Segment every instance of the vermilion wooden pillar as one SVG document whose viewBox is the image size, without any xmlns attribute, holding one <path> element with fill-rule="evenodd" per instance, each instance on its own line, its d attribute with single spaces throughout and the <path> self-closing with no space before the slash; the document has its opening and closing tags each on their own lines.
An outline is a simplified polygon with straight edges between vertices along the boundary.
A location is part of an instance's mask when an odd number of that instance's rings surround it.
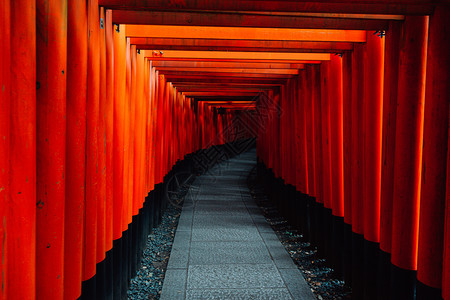
<svg viewBox="0 0 450 300">
<path fill-rule="evenodd" d="M 114 98 L 113 139 L 113 148 L 114 166 L 113 173 L 114 195 L 113 199 L 114 205 L 113 217 L 114 221 L 113 226 L 113 239 L 116 240 L 122 236 L 122 227 L 123 219 L 122 212 L 124 208 L 123 205 L 123 185 L 124 143 L 124 113 L 125 81 L 125 55 L 126 41 L 123 26 L 116 25 L 113 32 L 114 44 L 113 52 L 114 64 Z M 117 26 L 119 26 L 119 32 L 116 31 Z"/>
<path fill-rule="evenodd" d="M 106 79 L 106 93 L 105 124 L 106 128 L 105 132 L 106 138 L 106 196 L 106 235 L 105 242 L 107 251 L 111 250 L 113 246 L 113 230 L 114 216 L 113 212 L 114 202 L 114 153 L 113 149 L 114 133 L 114 55 L 113 31 L 112 16 L 111 10 L 107 10 L 104 23 L 105 31 L 105 41 L 106 45 L 105 49 Z"/>
<path fill-rule="evenodd" d="M 87 83 L 86 126 L 87 137 L 86 140 L 86 194 L 85 217 L 84 261 L 83 278 L 84 281 L 91 279 L 96 273 L 97 224 L 98 188 L 98 143 L 99 109 L 100 64 L 99 51 L 99 8 L 96 0 L 88 0 L 88 35 L 89 33 L 88 46 Z M 95 292 L 95 283 L 91 282 L 88 286 L 89 293 Z"/>
<path fill-rule="evenodd" d="M 130 146 L 130 114 L 131 104 L 130 100 L 131 78 L 131 69 L 130 46 L 129 40 L 130 39 L 126 38 L 125 59 L 125 80 L 123 83 L 125 87 L 124 96 L 124 145 L 123 149 L 124 153 L 123 176 L 123 195 L 122 226 L 122 230 L 123 232 L 127 231 L 130 220 L 130 202 L 129 195 L 130 191 L 129 188 Z M 122 29 L 122 30 L 126 31 L 125 24 Z M 127 241 L 125 236 L 124 242 Z M 128 247 L 125 243 L 124 247 Z"/>
<path fill-rule="evenodd" d="M 37 1 L 36 21 L 38 33 L 36 43 L 37 62 L 36 77 L 37 85 L 36 98 L 37 108 L 36 112 L 37 122 L 37 155 L 36 242 L 36 297 L 40 299 L 63 298 L 64 288 L 64 231 L 65 197 L 66 116 L 67 41 L 67 1 L 56 1 L 49 3 L 45 1 Z"/>
<path fill-rule="evenodd" d="M 368 299 L 376 297 L 376 272 L 378 256 L 380 224 L 381 167 L 383 99 L 384 61 L 384 38 L 379 37 L 371 31 L 367 31 L 367 35 L 366 50 L 364 58 L 365 62 L 364 87 L 364 120 L 363 124 L 364 134 L 364 153 L 363 168 L 364 180 L 363 184 L 364 218 L 364 236 L 365 240 L 364 251 L 364 278 L 365 282 L 364 289 L 364 297 Z"/>
<path fill-rule="evenodd" d="M 8 202 L 10 194 L 9 183 L 9 163 L 10 141 L 10 76 L 11 59 L 10 36 L 10 1 L 3 1 L 0 5 L 0 38 L 3 44 L 0 50 L 0 85 L 2 88 L 0 91 L 0 107 L 3 107 L 0 111 L 0 136 L 3 137 L 0 142 L 0 219 L 4 221 L 0 225 L 0 236 L 6 238 L 0 240 L 0 247 L 3 253 L 3 260 L 0 261 L 0 274 L 2 274 L 0 281 L 2 288 L 0 291 L 0 300 L 6 300 L 8 296 L 7 290 L 8 288 L 8 273 L 7 266 L 9 257 L 8 252 L 7 238 L 9 234 L 8 231 L 9 218 L 8 213 Z"/>
<path fill-rule="evenodd" d="M 343 236 L 343 276 L 344 280 L 348 286 L 351 286 L 352 280 L 352 208 L 352 200 L 351 196 L 352 188 L 352 177 L 351 179 L 352 170 L 351 166 L 353 157 L 352 156 L 352 138 L 351 134 L 352 126 L 352 99 L 351 95 L 352 91 L 352 55 L 350 51 L 345 51 L 343 54 L 343 157 L 344 179 L 344 213 Z"/>
<path fill-rule="evenodd" d="M 344 220 L 345 224 L 352 225 L 352 200 L 351 196 L 352 186 L 352 170 L 351 166 L 353 157 L 352 156 L 352 137 L 351 133 L 352 127 L 352 99 L 351 95 L 352 91 L 352 57 L 351 52 L 348 51 L 343 54 L 343 117 L 343 157 L 344 181 L 343 179 L 344 187 Z"/>
<path fill-rule="evenodd" d="M 306 71 L 301 70 L 299 74 L 298 81 L 298 98 L 296 104 L 298 107 L 298 112 L 296 120 L 299 124 L 297 134 L 297 138 L 299 139 L 298 150 L 298 162 L 299 160 L 298 168 L 300 172 L 298 175 L 298 179 L 301 189 L 299 190 L 303 193 L 308 194 L 309 192 L 309 186 L 308 179 L 309 181 L 308 167 L 307 144 L 307 138 L 306 134 L 307 130 L 306 125 L 306 121 L 305 102 L 307 101 L 310 94 L 308 89 L 306 77 Z"/>
<path fill-rule="evenodd" d="M 417 258 L 420 187 L 422 164 L 423 126 L 425 93 L 426 63 L 428 31 L 428 17 L 408 17 L 404 21 L 400 50 L 399 78 L 397 104 L 396 143 L 395 148 L 393 222 L 392 237 L 392 262 L 395 266 L 393 276 L 394 298 L 402 297 L 412 299 L 414 295 L 414 271 L 417 267 Z"/>
<path fill-rule="evenodd" d="M 392 217 L 393 195 L 395 143 L 397 102 L 398 75 L 399 57 L 399 46 L 401 35 L 401 23 L 396 21 L 392 21 L 386 34 L 385 49 L 385 63 L 384 82 L 383 105 L 382 154 L 382 167 L 381 188 L 380 211 L 380 252 L 378 274 L 378 287 L 377 291 L 379 299 L 385 299 L 389 298 L 389 289 L 385 288 L 389 284 L 390 278 L 391 245 L 392 229 Z"/>
<path fill-rule="evenodd" d="M 363 164 L 364 180 L 363 190 L 364 196 L 364 236 L 368 241 L 375 242 L 379 242 L 380 199 L 381 185 L 381 164 L 382 130 L 383 89 L 384 69 L 384 39 L 379 37 L 368 30 L 365 59 L 364 92 L 364 160 Z"/>
<path fill-rule="evenodd" d="M 344 217 L 344 180 L 343 157 L 343 87 L 342 58 L 338 55 L 332 55 L 329 65 L 328 88 L 328 97 L 330 112 L 330 126 L 329 141 L 331 145 L 330 150 L 330 161 L 332 173 L 331 177 L 332 189 L 332 205 L 333 215 L 339 217 Z"/>
<path fill-rule="evenodd" d="M 330 126 L 330 106 L 328 94 L 329 92 L 329 62 L 323 62 L 321 65 L 321 99 L 322 121 L 322 155 L 323 165 L 322 163 L 323 171 L 323 194 L 324 204 L 325 208 L 332 209 L 332 189 L 331 166 L 331 159 Z"/>
<path fill-rule="evenodd" d="M 315 137 L 315 131 L 314 124 L 315 120 L 314 113 L 314 102 L 317 98 L 317 90 L 314 86 L 315 82 L 314 81 L 316 70 L 311 64 L 306 67 L 307 82 L 307 86 L 309 90 L 309 97 L 305 100 L 306 124 L 307 146 L 308 168 L 308 187 L 309 195 L 316 198 L 316 186 L 315 179 L 316 181 L 315 162 L 316 158 L 315 153 L 315 145 L 314 141 Z"/>
<path fill-rule="evenodd" d="M 450 45 L 450 8 L 437 7 L 434 14 L 430 17 L 426 82 L 424 127 L 423 163 L 420 209 L 420 216 L 417 276 L 420 283 L 426 285 L 426 288 L 417 287 L 417 295 L 422 299 L 439 299 L 442 280 L 442 267 L 445 208 L 446 184 L 445 180 L 447 173 L 445 162 L 448 152 L 447 145 L 444 141 L 448 138 L 449 129 L 450 69 L 450 58 L 448 49 Z"/>
<path fill-rule="evenodd" d="M 383 131 L 382 160 L 382 175 L 380 213 L 380 246 L 381 250 L 387 253 L 391 253 L 392 214 L 393 191 L 394 171 L 395 140 L 396 124 L 397 99 L 398 77 L 399 49 L 399 44 L 401 36 L 401 23 L 397 22 L 391 22 L 389 31 L 386 32 L 385 57 L 385 73 L 383 101 Z"/>
<path fill-rule="evenodd" d="M 312 81 L 313 98 L 312 99 L 313 103 L 314 117 L 314 134 L 315 164 L 315 172 L 316 176 L 314 181 L 315 185 L 316 195 L 315 195 L 317 203 L 323 203 L 323 180 L 322 137 L 322 117 L 321 94 L 321 83 L 320 66 L 314 65 L 312 68 L 314 71 L 312 75 L 313 76 Z"/>
<path fill-rule="evenodd" d="M 67 123 L 66 146 L 66 180 L 65 203 L 65 236 L 71 238 L 64 238 L 64 299 L 71 299 L 77 298 L 81 295 L 84 225 L 85 201 L 85 177 L 86 117 L 87 64 L 87 12 L 85 0 L 68 2 L 67 57 L 77 57 L 77 59 L 67 59 L 67 100 L 66 112 Z"/>
<path fill-rule="evenodd" d="M 98 130 L 98 134 L 97 138 L 98 142 L 98 181 L 97 186 L 98 190 L 97 217 L 97 250 L 96 258 L 98 264 L 105 259 L 106 249 L 106 198 L 106 176 L 107 172 L 106 167 L 106 113 L 107 109 L 106 86 L 106 47 L 105 24 L 105 15 L 104 8 L 100 8 L 100 14 L 101 26 L 99 26 L 99 47 L 97 51 L 99 52 L 99 109 Z"/>
<path fill-rule="evenodd" d="M 329 63 L 328 92 L 330 127 L 329 137 L 330 149 L 331 180 L 332 186 L 332 202 L 331 206 L 332 210 L 331 227 L 331 241 L 332 253 L 331 262 L 335 270 L 336 276 L 342 278 L 343 256 L 344 228 L 344 171 L 343 166 L 344 160 L 343 147 L 343 135 L 344 131 L 343 126 L 343 60 L 340 55 L 332 55 Z"/>
<path fill-rule="evenodd" d="M 7 240 L 8 266 L 8 294 L 13 295 L 19 299 L 34 299 L 36 284 L 36 250 L 35 246 L 36 238 L 35 232 L 36 220 L 36 60 L 35 51 L 31 50 L 36 48 L 36 7 L 27 1 L 10 1 L 11 20 L 11 45 L 11 60 L 10 87 L 11 94 L 10 103 L 10 158 L 9 164 L 10 174 L 10 191 L 9 216 L 17 216 L 9 219 Z"/>
<path fill-rule="evenodd" d="M 145 177 L 143 171 L 146 166 L 143 160 L 144 148 L 142 144 L 146 142 L 143 138 L 144 117 L 146 113 L 145 104 L 145 98 L 143 93 L 144 75 L 144 59 L 142 54 L 136 54 L 133 69 L 133 74 L 135 74 L 135 95 L 136 107 L 135 111 L 136 127 L 134 134 L 135 134 L 135 145 L 134 152 L 135 164 L 134 181 L 135 183 L 133 196 L 138 207 L 133 207 L 133 214 L 137 214 L 137 212 L 142 206 L 145 196 L 143 185 L 143 180 Z"/>
<path fill-rule="evenodd" d="M 352 208 L 352 290 L 353 294 L 355 298 L 363 298 L 363 272 L 362 274 L 363 257 L 364 212 L 363 189 L 364 178 L 363 177 L 363 145 L 364 97 L 364 45 L 360 44 L 355 44 L 352 56 L 352 75 L 351 110 L 352 126 L 351 130 L 352 142 L 351 146 L 352 160 L 351 168 L 352 188 L 351 194 L 352 200 L 351 204 Z"/>
</svg>

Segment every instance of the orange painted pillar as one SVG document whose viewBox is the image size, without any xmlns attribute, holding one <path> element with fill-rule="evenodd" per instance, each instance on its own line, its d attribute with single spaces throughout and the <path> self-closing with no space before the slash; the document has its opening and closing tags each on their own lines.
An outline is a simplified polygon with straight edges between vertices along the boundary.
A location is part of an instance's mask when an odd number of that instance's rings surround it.
<svg viewBox="0 0 450 300">
<path fill-rule="evenodd" d="M 65 202 L 65 236 L 64 245 L 64 299 L 74 299 L 80 297 L 81 291 L 83 256 L 83 248 L 85 201 L 85 170 L 86 124 L 86 101 L 87 79 L 87 12 L 85 0 L 68 2 L 67 57 L 77 57 L 77 59 L 67 59 L 67 88 L 66 99 L 67 103 L 66 112 L 67 121 L 66 146 L 66 179 Z"/>
<path fill-rule="evenodd" d="M 382 175 L 380 209 L 380 249 L 386 253 L 391 253 L 392 216 L 393 191 L 394 173 L 395 139 L 396 125 L 397 98 L 398 78 L 399 52 L 399 46 L 401 35 L 401 23 L 391 21 L 389 30 L 386 32 L 385 51 L 385 73 L 383 101 L 383 122 L 382 169 Z"/>
<path fill-rule="evenodd" d="M 423 126 L 425 93 L 426 63 L 428 31 L 428 17 L 411 17 L 407 16 L 404 23 L 402 41 L 400 49 L 399 80 L 398 86 L 396 136 L 394 174 L 395 172 L 394 183 L 393 223 L 392 238 L 392 263 L 397 267 L 393 272 L 394 297 L 413 298 L 415 274 L 410 271 L 417 270 L 417 261 L 420 188 L 422 164 Z"/>
<path fill-rule="evenodd" d="M 144 72 L 143 65 L 144 59 L 141 54 L 137 54 L 135 48 L 134 50 L 135 55 L 134 58 L 133 72 L 135 79 L 133 84 L 135 88 L 135 106 L 136 104 L 135 113 L 136 127 L 134 133 L 135 134 L 134 139 L 135 146 L 134 151 L 134 156 L 135 160 L 134 165 L 134 187 L 133 198 L 135 199 L 135 203 L 133 207 L 133 215 L 137 215 L 139 210 L 142 206 L 145 196 L 142 186 L 144 176 L 143 171 L 145 167 L 143 159 L 143 143 L 146 141 L 142 138 L 143 134 L 144 116 L 146 112 L 145 108 L 145 97 L 143 97 L 143 80 Z"/>
<path fill-rule="evenodd" d="M 344 174 L 343 165 L 343 87 L 342 59 L 339 55 L 332 55 L 329 64 L 328 89 L 328 94 L 330 122 L 330 137 L 329 141 L 331 145 L 330 150 L 331 168 L 332 172 L 331 179 L 333 196 L 332 197 L 332 212 L 334 216 L 340 217 L 344 217 L 344 183 L 343 179 Z"/>
<path fill-rule="evenodd" d="M 36 144 L 37 155 L 36 234 L 36 295 L 37 299 L 63 298 L 64 286 L 64 231 L 65 197 L 66 116 L 66 87 L 67 65 L 67 1 L 57 1 L 50 3 L 43 1 L 36 1 L 36 21 L 38 33 L 36 43 L 36 52 L 37 56 L 36 75 L 37 88 L 36 95 L 37 139 Z"/>
<path fill-rule="evenodd" d="M 11 53 L 10 42 L 10 1 L 3 1 L 0 5 L 0 39 L 3 44 L 0 50 L 0 87 L 2 87 L 0 91 L 0 122 L 0 138 L 0 154 L 0 235 L 0 249 L 2 249 L 2 255 L 3 259 L 0 262 L 0 274 L 2 274 L 0 281 L 1 286 L 0 295 L 0 300 L 6 300 L 8 296 L 8 273 L 7 266 L 9 257 L 7 240 L 9 219 L 8 214 L 9 209 L 8 204 L 10 194 L 9 181 L 10 174 L 9 169 L 10 137 L 10 83 Z"/>
<path fill-rule="evenodd" d="M 106 101 L 105 114 L 106 156 L 106 196 L 106 207 L 105 211 L 106 225 L 106 237 L 105 239 L 106 251 L 112 250 L 113 244 L 114 202 L 114 149 L 113 151 L 114 139 L 114 43 L 113 41 L 114 37 L 112 19 L 112 14 L 111 10 L 107 10 L 104 22 L 105 29 L 105 41 L 106 45 L 104 54 L 106 57 L 105 61 L 106 67 Z"/>
<path fill-rule="evenodd" d="M 85 217 L 85 231 L 84 248 L 85 254 L 84 258 L 83 281 L 91 279 L 96 273 L 97 225 L 98 189 L 98 149 L 99 103 L 100 70 L 99 45 L 99 14 L 98 5 L 96 0 L 88 0 L 88 34 L 89 32 L 88 47 L 87 81 L 86 128 L 87 132 L 86 145 L 86 194 Z"/>
<path fill-rule="evenodd" d="M 448 151 L 447 145 L 444 141 L 448 138 L 449 131 L 450 67 L 450 58 L 448 50 L 450 43 L 450 8 L 437 7 L 433 16 L 430 17 L 428 47 L 428 53 L 426 77 L 426 86 L 424 122 L 423 167 L 421 192 L 417 276 L 418 281 L 426 287 L 417 286 L 418 296 L 425 297 L 430 294 L 435 298 L 439 297 L 442 286 L 442 260 L 445 214 L 446 183 L 443 179 L 447 173 L 445 162 Z"/>
<path fill-rule="evenodd" d="M 343 244 L 342 248 L 343 252 L 343 277 L 347 285 L 351 286 L 352 278 L 352 232 L 351 228 L 352 220 L 352 201 L 351 194 L 352 180 L 351 175 L 352 171 L 351 167 L 352 161 L 352 154 L 351 150 L 352 138 L 351 134 L 352 126 L 352 107 L 351 103 L 352 81 L 352 56 L 350 51 L 345 51 L 343 54 L 343 131 L 343 154 L 344 198 L 343 197 L 344 205 Z"/>
<path fill-rule="evenodd" d="M 139 125 L 140 119 L 138 115 L 143 111 L 138 109 L 137 86 L 138 75 L 137 72 L 137 55 L 136 46 L 132 44 L 131 49 L 131 103 L 132 107 L 131 114 L 131 132 L 133 144 L 132 152 L 133 162 L 132 160 L 133 171 L 131 174 L 133 183 L 131 196 L 132 200 L 132 216 L 139 214 L 139 209 L 141 198 L 139 194 L 139 181 L 138 177 L 140 170 L 138 165 L 139 158 L 140 141 L 139 132 L 140 134 Z"/>
<path fill-rule="evenodd" d="M 379 298 L 389 298 L 389 290 L 385 287 L 389 285 L 390 280 L 391 256 L 392 222 L 393 189 L 394 175 L 395 140 L 396 128 L 397 96 L 399 56 L 399 46 L 401 35 L 401 23 L 397 21 L 391 21 L 389 25 L 389 29 L 386 33 L 385 50 L 385 62 L 383 104 L 382 154 L 382 164 L 380 210 L 380 236 L 379 253 L 380 257 L 378 271 L 378 289 L 377 293 Z"/>
<path fill-rule="evenodd" d="M 364 134 L 364 153 L 363 168 L 364 180 L 363 184 L 364 218 L 364 236 L 365 240 L 364 249 L 364 295 L 366 298 L 375 297 L 376 293 L 376 273 L 378 258 L 380 226 L 380 206 L 381 186 L 382 130 L 383 108 L 384 53 L 384 43 L 385 39 L 378 36 L 371 31 L 367 31 L 366 53 L 364 57 L 365 61 L 364 90 L 364 120 L 363 124 Z"/>
<path fill-rule="evenodd" d="M 126 41 L 123 26 L 119 26 L 119 33 L 114 29 L 113 36 L 113 42 L 114 46 L 112 50 L 113 51 L 114 77 L 114 106 L 113 129 L 113 166 L 114 164 L 113 173 L 114 195 L 113 200 L 114 204 L 113 219 L 113 239 L 116 240 L 122 237 L 122 227 L 123 219 L 122 212 L 124 208 L 123 198 L 124 192 L 123 186 L 124 154 L 124 115 L 125 79 L 125 53 Z"/>
<path fill-rule="evenodd" d="M 315 169 L 315 192 L 316 202 L 323 204 L 323 163 L 322 156 L 323 158 L 322 147 L 322 117 L 321 94 L 321 83 L 320 66 L 315 65 L 311 68 L 315 71 L 312 74 L 312 88 L 313 94 L 312 101 L 314 113 L 314 129 Z"/>
<path fill-rule="evenodd" d="M 106 46 L 105 23 L 105 12 L 103 7 L 100 7 L 100 14 L 99 39 L 99 46 L 98 50 L 100 55 L 99 59 L 100 63 L 99 78 L 99 108 L 98 131 L 97 142 L 98 140 L 98 162 L 97 193 L 98 197 L 97 208 L 97 256 L 96 258 L 97 264 L 105 259 L 106 249 L 106 172 L 106 117 L 107 105 L 106 90 Z"/>
<path fill-rule="evenodd" d="M 328 92 L 329 94 L 329 81 L 330 71 L 329 73 L 330 66 L 330 62 L 322 62 L 321 67 L 321 100 L 322 122 L 322 156 L 323 164 L 322 162 L 323 170 L 323 194 L 324 204 L 325 208 L 332 209 L 332 196 L 333 188 L 332 190 L 331 163 L 331 146 L 330 137 L 331 139 L 330 130 L 330 106 Z"/>
<path fill-rule="evenodd" d="M 308 167 L 308 187 L 309 195 L 316 198 L 316 188 L 315 179 L 316 181 L 315 162 L 316 158 L 315 153 L 315 145 L 314 141 L 315 135 L 314 121 L 315 116 L 314 111 L 314 102 L 317 97 L 315 94 L 317 90 L 314 87 L 314 80 L 316 69 L 311 65 L 306 65 L 306 73 L 307 87 L 309 91 L 307 100 L 305 98 L 305 110 L 306 132 Z"/>
<path fill-rule="evenodd" d="M 125 84 L 124 111 L 124 158 L 123 181 L 123 197 L 122 226 L 122 231 L 127 231 L 130 220 L 130 203 L 129 192 L 130 194 L 129 185 L 130 157 L 130 116 L 131 104 L 130 100 L 131 78 L 131 66 L 130 47 L 129 38 L 126 38 L 125 59 L 125 79 L 124 86 Z M 122 29 L 125 31 L 125 28 Z"/>
<path fill-rule="evenodd" d="M 344 223 L 351 226 L 352 222 L 352 200 L 351 196 L 352 180 L 351 174 L 352 170 L 351 166 L 352 162 L 352 153 L 351 149 L 352 141 L 352 137 L 351 133 L 352 127 L 352 100 L 351 96 L 352 86 L 352 57 L 351 52 L 347 51 L 343 55 L 343 128 L 343 150 L 344 188 Z"/>
<path fill-rule="evenodd" d="M 351 166 L 351 188 L 352 242 L 352 292 L 354 297 L 359 299 L 364 297 L 363 282 L 363 262 L 364 240 L 363 236 L 364 232 L 364 211 L 363 188 L 364 179 L 363 174 L 363 160 L 364 156 L 363 145 L 364 99 L 364 44 L 355 44 L 352 55 L 351 110 L 352 125 L 351 130 L 352 141 L 351 146 L 352 159 Z"/>
<path fill-rule="evenodd" d="M 10 137 L 16 137 L 10 140 L 9 181 L 10 192 L 9 211 L 9 216 L 21 216 L 9 219 L 8 226 L 7 244 L 8 262 L 7 270 L 8 274 L 8 295 L 13 295 L 19 299 L 34 299 L 36 286 L 36 199 L 36 58 L 34 49 L 36 45 L 36 7 L 27 1 L 10 1 L 11 18 L 10 23 L 11 50 L 10 97 Z"/>
<path fill-rule="evenodd" d="M 308 167 L 307 146 L 307 142 L 306 131 L 307 133 L 306 122 L 305 103 L 309 97 L 309 93 L 307 84 L 305 71 L 303 70 L 300 74 L 298 78 L 298 91 L 296 104 L 297 108 L 297 116 L 296 123 L 298 123 L 296 133 L 297 143 L 297 151 L 298 163 L 297 167 L 298 171 L 297 176 L 298 184 L 300 188 L 300 192 L 307 194 L 309 193 L 308 186 L 309 188 L 308 179 Z"/>
<path fill-rule="evenodd" d="M 367 34 L 366 51 L 364 58 L 365 62 L 364 89 L 364 155 L 363 166 L 364 182 L 363 186 L 364 212 L 364 236 L 367 241 L 378 243 L 380 229 L 379 225 L 380 215 L 381 172 L 382 127 L 383 95 L 384 63 L 384 39 L 379 37 L 368 30 Z"/>
<path fill-rule="evenodd" d="M 352 170 L 351 176 L 352 180 L 351 192 L 352 202 L 352 231 L 357 234 L 362 235 L 364 234 L 364 221 L 363 182 L 363 127 L 364 113 L 363 108 L 364 98 L 364 46 L 361 44 L 356 44 L 352 56 L 352 88 L 351 101 L 352 111 L 351 115 L 352 119 L 352 127 L 351 131 L 352 141 L 351 148 L 352 158 L 352 162 L 351 166 Z"/>
<path fill-rule="evenodd" d="M 343 60 L 340 55 L 331 55 L 331 59 L 329 63 L 328 98 L 330 110 L 330 134 L 330 149 L 332 193 L 332 209 L 331 228 L 332 232 L 330 237 L 332 246 L 332 257 L 331 261 L 337 276 L 342 277 L 343 258 L 344 226 L 344 171 L 343 167 L 344 161 L 343 146 L 343 135 L 344 131 L 343 126 Z"/>
</svg>

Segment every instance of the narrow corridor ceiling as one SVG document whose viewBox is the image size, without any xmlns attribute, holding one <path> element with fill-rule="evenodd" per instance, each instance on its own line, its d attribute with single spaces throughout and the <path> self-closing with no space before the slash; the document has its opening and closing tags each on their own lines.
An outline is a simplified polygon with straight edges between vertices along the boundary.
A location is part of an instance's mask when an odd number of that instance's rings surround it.
<svg viewBox="0 0 450 300">
<path fill-rule="evenodd" d="M 206 0 L 100 0 L 98 4 L 110 10 L 113 24 L 124 24 L 127 39 L 152 62 L 152 66 L 186 96 L 201 101 L 211 101 L 232 100 L 228 106 L 239 108 L 239 102 L 252 100 L 259 92 L 269 89 L 275 89 L 286 83 L 288 79 L 299 74 L 307 64 L 317 64 L 330 59 L 330 55 L 336 55 L 353 49 L 353 44 L 366 42 L 366 30 L 375 31 L 387 30 L 390 23 L 404 20 L 404 15 L 429 14 L 433 12 L 435 1 L 400 0 L 396 1 L 383 0 L 379 1 L 360 0 L 356 1 L 278 1 L 240 0 L 234 1 Z"/>
</svg>

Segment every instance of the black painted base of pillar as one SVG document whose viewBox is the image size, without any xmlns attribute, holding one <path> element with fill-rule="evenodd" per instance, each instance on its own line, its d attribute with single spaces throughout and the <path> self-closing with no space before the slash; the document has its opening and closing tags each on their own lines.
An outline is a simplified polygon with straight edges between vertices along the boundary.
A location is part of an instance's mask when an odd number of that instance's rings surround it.
<svg viewBox="0 0 450 300">
<path fill-rule="evenodd" d="M 364 259 L 364 239 L 363 235 L 352 232 L 352 299 L 363 299 L 364 293 L 364 271 L 363 267 Z"/>
<path fill-rule="evenodd" d="M 323 233 L 324 245 L 324 249 L 325 257 L 328 261 L 332 262 L 333 253 L 332 244 L 332 231 L 333 233 L 332 226 L 333 226 L 332 219 L 332 210 L 329 208 L 324 207 L 323 214 L 323 220 L 324 228 Z"/>
<path fill-rule="evenodd" d="M 391 264 L 391 276 L 390 280 L 391 294 L 391 299 L 408 300 L 415 300 L 416 284 L 416 271 L 409 270 L 403 269 Z"/>
<path fill-rule="evenodd" d="M 97 296 L 96 293 L 97 284 L 96 275 L 93 276 L 93 277 L 87 280 L 82 282 L 82 295 L 80 298 L 80 299 L 85 300 L 95 300 Z"/>
<path fill-rule="evenodd" d="M 391 258 L 391 254 L 383 251 L 379 250 L 378 262 L 377 277 L 377 300 L 391 300 L 390 289 L 390 278 Z"/>
<path fill-rule="evenodd" d="M 416 286 L 416 300 L 442 300 L 442 289 L 436 288 L 434 288 L 423 283 L 418 280 L 417 279 Z"/>
<path fill-rule="evenodd" d="M 316 222 L 315 224 L 317 236 L 317 240 L 316 244 L 317 248 L 317 252 L 319 256 L 324 257 L 325 255 L 324 230 L 325 231 L 324 211 L 324 207 L 323 203 L 316 203 L 315 206 L 315 218 Z"/>
<path fill-rule="evenodd" d="M 347 286 L 351 286 L 352 284 L 352 228 L 351 224 L 344 223 L 344 233 L 343 254 L 343 275 L 344 281 Z"/>
<path fill-rule="evenodd" d="M 344 239 L 344 217 L 339 217 L 332 215 L 331 220 L 332 224 L 331 247 L 331 260 L 334 271 L 336 277 L 342 280 L 344 279 L 343 276 L 344 255 L 343 251 Z"/>
<path fill-rule="evenodd" d="M 372 242 L 364 239 L 364 265 L 363 269 L 364 277 L 364 299 L 373 300 L 377 300 L 377 274 L 379 258 L 379 243 Z"/>
</svg>

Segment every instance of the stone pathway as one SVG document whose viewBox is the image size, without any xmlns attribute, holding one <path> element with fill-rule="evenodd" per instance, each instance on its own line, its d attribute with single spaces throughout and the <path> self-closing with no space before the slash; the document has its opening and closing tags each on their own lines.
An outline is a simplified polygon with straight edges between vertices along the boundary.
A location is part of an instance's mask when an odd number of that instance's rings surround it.
<svg viewBox="0 0 450 300">
<path fill-rule="evenodd" d="M 202 176 L 197 177 L 185 199 L 165 277 L 161 298 L 169 300 L 181 299 L 316 299 L 296 266 L 252 199 L 246 183 L 247 176 L 256 163 L 256 152 L 253 150 L 217 165 Z"/>
</svg>

